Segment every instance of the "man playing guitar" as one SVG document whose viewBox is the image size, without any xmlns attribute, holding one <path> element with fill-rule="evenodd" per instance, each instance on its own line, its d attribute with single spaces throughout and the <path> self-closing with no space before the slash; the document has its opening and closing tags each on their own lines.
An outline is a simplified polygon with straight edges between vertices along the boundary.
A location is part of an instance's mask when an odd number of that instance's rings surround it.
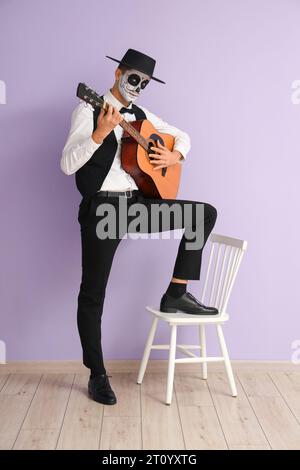
<svg viewBox="0 0 300 470">
<path fill-rule="evenodd" d="M 187 291 L 187 280 L 200 280 L 201 261 L 203 248 L 216 222 L 217 212 L 213 206 L 203 202 L 182 200 L 166 196 L 177 192 L 175 185 L 182 165 L 191 146 L 188 134 L 169 124 L 144 107 L 133 104 L 151 79 L 165 84 L 153 75 L 156 60 L 136 50 L 129 49 L 121 60 L 106 56 L 119 63 L 113 85 L 96 103 L 106 103 L 101 107 L 92 106 L 94 93 L 87 91 L 73 113 L 70 131 L 61 156 L 61 170 L 68 175 L 75 174 L 77 187 L 82 195 L 78 217 L 81 230 L 82 254 L 82 276 L 78 300 L 77 322 L 83 351 L 83 364 L 91 370 L 88 386 L 89 395 L 97 402 L 111 405 L 116 403 L 116 397 L 110 385 L 103 360 L 101 341 L 101 323 L 106 287 L 115 252 L 122 238 L 114 236 L 106 237 L 99 233 L 99 209 L 111 205 L 116 216 L 115 224 L 120 225 L 120 204 L 126 204 L 128 223 L 125 231 L 132 232 L 132 208 L 137 203 L 142 204 L 146 214 L 147 226 L 136 231 L 149 233 L 184 228 L 184 233 L 180 242 L 171 281 L 160 301 L 160 309 L 164 312 L 182 312 L 195 315 L 217 315 L 218 309 L 203 304 Z M 162 219 L 158 215 L 161 208 L 171 208 L 175 205 L 180 209 L 188 208 L 189 217 Z M 172 149 L 162 143 L 163 134 L 171 136 L 174 144 Z M 148 140 L 142 137 L 142 129 L 148 129 L 152 126 Z M 124 139 L 124 127 L 133 137 L 132 141 Z M 202 234 L 201 243 L 193 245 L 198 233 Z M 127 157 L 123 152 L 127 145 Z M 134 138 L 140 143 L 134 145 Z M 135 166 L 130 166 L 133 161 Z"/>
</svg>

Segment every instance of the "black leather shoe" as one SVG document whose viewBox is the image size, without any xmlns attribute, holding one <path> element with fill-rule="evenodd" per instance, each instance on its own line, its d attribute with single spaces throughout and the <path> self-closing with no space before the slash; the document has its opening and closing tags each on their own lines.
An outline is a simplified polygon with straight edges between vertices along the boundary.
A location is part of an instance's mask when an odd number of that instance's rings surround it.
<svg viewBox="0 0 300 470">
<path fill-rule="evenodd" d="M 190 314 L 201 315 L 215 315 L 219 313 L 217 308 L 207 306 L 202 303 L 198 300 L 189 292 L 185 292 L 183 295 L 178 298 L 172 297 L 165 293 L 162 298 L 160 304 L 160 311 L 170 313 L 181 312 Z"/>
<path fill-rule="evenodd" d="M 114 405 L 117 401 L 115 394 L 112 389 L 109 382 L 108 376 L 105 374 L 100 374 L 94 377 L 90 377 L 88 384 L 88 392 L 90 397 L 95 401 L 104 404 L 109 405 Z"/>
</svg>

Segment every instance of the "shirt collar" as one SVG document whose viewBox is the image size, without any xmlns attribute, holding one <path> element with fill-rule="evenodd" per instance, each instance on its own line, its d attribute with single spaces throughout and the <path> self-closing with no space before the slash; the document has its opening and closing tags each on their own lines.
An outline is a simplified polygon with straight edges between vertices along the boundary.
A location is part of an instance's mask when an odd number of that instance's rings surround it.
<svg viewBox="0 0 300 470">
<path fill-rule="evenodd" d="M 131 101 L 127 107 L 126 107 L 115 97 L 109 89 L 105 94 L 104 96 L 104 100 L 111 104 L 118 109 L 118 111 L 123 107 L 130 109 L 132 108 L 132 103 Z"/>
</svg>

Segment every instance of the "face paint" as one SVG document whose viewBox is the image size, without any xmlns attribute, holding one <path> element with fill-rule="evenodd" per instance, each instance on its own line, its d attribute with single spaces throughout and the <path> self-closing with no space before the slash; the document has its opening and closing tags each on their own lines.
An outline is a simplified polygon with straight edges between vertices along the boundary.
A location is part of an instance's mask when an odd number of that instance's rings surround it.
<svg viewBox="0 0 300 470">
<path fill-rule="evenodd" d="M 125 71 L 121 76 L 118 83 L 119 90 L 121 94 L 126 101 L 131 102 L 135 101 L 139 95 L 141 90 L 145 88 L 145 86 L 150 82 L 150 77 L 134 69 L 130 69 Z"/>
</svg>

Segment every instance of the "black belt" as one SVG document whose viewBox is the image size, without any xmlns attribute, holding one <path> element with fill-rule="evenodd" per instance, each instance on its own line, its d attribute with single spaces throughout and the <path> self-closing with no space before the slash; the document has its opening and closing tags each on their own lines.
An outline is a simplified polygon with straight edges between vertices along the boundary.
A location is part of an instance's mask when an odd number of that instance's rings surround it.
<svg viewBox="0 0 300 470">
<path fill-rule="evenodd" d="M 107 191 L 101 190 L 96 193 L 97 195 L 109 197 L 116 197 L 121 196 L 129 198 L 133 196 L 135 194 L 140 192 L 139 190 L 135 190 L 117 191 Z"/>
</svg>

